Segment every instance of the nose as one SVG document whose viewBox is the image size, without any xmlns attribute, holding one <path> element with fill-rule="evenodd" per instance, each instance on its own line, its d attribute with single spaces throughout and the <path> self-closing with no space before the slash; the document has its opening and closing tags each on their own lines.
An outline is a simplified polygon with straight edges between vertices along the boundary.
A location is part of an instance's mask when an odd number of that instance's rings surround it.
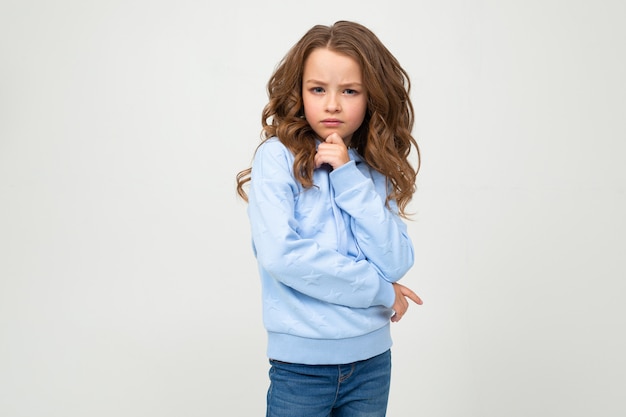
<svg viewBox="0 0 626 417">
<path fill-rule="evenodd" d="M 339 112 L 341 110 L 341 106 L 336 93 L 331 93 L 327 95 L 327 99 L 326 106 L 328 112 L 333 113 Z"/>
</svg>

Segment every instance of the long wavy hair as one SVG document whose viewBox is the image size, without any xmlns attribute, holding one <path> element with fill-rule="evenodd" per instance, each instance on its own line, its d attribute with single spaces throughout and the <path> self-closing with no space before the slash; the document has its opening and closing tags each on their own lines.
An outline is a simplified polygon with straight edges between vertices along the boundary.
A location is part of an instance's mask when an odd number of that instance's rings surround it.
<svg viewBox="0 0 626 417">
<path fill-rule="evenodd" d="M 312 187 L 317 135 L 303 117 L 302 80 L 305 62 L 312 51 L 318 48 L 324 48 L 353 58 L 360 66 L 368 99 L 366 114 L 362 124 L 353 135 L 350 144 L 372 168 L 386 176 L 390 184 L 386 204 L 392 199 L 396 200 L 401 217 L 407 217 L 405 210 L 416 189 L 416 178 L 420 165 L 420 151 L 412 132 L 414 121 L 414 112 L 410 97 L 411 86 L 409 76 L 396 59 L 372 31 L 357 22 L 339 21 L 330 26 L 317 25 L 311 28 L 289 51 L 276 68 L 267 85 L 268 101 L 262 112 L 262 143 L 275 135 L 294 155 L 293 175 L 306 188 Z M 236 175 L 238 195 L 247 202 L 247 194 L 244 188 L 246 183 L 250 181 L 252 168 L 248 167 Z M 413 166 L 408 160 L 413 146 L 417 155 L 417 166 Z"/>
</svg>

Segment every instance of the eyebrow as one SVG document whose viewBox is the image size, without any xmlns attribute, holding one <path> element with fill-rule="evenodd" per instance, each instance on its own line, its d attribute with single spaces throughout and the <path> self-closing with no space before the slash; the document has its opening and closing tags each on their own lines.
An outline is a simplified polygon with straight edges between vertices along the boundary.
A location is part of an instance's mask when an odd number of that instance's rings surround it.
<svg viewBox="0 0 626 417">
<path fill-rule="evenodd" d="M 339 86 L 343 88 L 352 87 L 362 87 L 362 83 L 356 82 L 347 82 L 349 83 L 340 84 Z M 310 84 L 327 85 L 327 83 L 317 80 L 313 79 L 309 79 L 304 81 L 305 84 Z"/>
</svg>

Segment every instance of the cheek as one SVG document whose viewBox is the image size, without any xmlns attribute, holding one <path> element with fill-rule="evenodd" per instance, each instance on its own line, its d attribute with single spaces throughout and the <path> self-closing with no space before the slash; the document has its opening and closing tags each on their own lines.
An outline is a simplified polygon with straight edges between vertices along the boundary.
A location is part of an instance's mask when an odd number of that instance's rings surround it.
<svg viewBox="0 0 626 417">
<path fill-rule="evenodd" d="M 365 106 L 360 106 L 354 113 L 354 119 L 355 121 L 359 121 L 359 125 L 364 119 L 366 114 L 366 110 L 367 110 Z"/>
<path fill-rule="evenodd" d="M 363 103 L 361 116 L 361 120 L 364 120 L 367 113 L 368 108 L 367 107 L 367 102 L 366 99 Z"/>
<path fill-rule="evenodd" d="M 303 104 L 304 112 L 305 116 L 314 115 L 317 110 L 316 109 L 316 105 L 315 107 L 314 103 L 309 100 L 303 99 Z"/>
</svg>

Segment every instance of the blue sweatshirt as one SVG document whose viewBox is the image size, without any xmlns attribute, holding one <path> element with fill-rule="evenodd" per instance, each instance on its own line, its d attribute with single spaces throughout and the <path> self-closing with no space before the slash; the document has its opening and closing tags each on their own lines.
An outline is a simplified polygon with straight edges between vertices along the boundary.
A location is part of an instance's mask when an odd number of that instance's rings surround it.
<svg viewBox="0 0 626 417">
<path fill-rule="evenodd" d="M 405 224 L 397 213 L 397 205 L 391 200 L 389 209 L 385 205 L 389 182 L 383 175 L 369 167 L 353 149 L 349 149 L 350 162 L 334 170 L 323 167 L 314 171 L 314 187 L 306 189 L 293 176 L 293 154 L 276 138 L 270 138 L 258 148 L 253 162 L 248 209 L 254 254 L 257 260 L 262 289 L 263 321 L 268 334 L 267 354 L 269 358 L 287 362 L 307 364 L 342 364 L 370 358 L 391 348 L 390 321 L 395 294 L 391 283 L 400 279 L 414 263 L 413 247 Z"/>
</svg>

